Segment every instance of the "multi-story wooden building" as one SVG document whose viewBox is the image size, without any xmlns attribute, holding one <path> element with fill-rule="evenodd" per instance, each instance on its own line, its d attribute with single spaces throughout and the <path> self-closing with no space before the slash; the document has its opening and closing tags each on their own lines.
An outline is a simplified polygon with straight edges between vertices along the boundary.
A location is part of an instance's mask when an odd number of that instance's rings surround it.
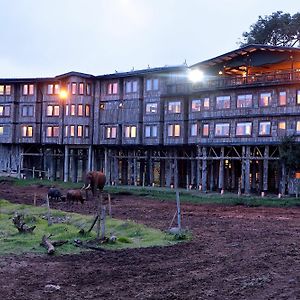
<svg viewBox="0 0 300 300">
<path fill-rule="evenodd" d="M 156 68 L 108 75 L 95 76 L 76 72 L 72 72 L 51 78 L 29 79 L 0 79 L 0 169 L 7 172 L 14 171 L 20 174 L 27 174 L 34 167 L 38 175 L 75 181 L 81 180 L 87 170 L 96 169 L 104 170 L 109 184 L 177 186 L 199 189 L 203 191 L 216 190 L 229 190 L 246 192 L 285 192 L 288 182 L 284 165 L 280 162 L 278 148 L 284 135 L 296 135 L 296 141 L 300 143 L 300 49 L 259 45 L 250 45 L 188 67 L 184 66 Z M 198 75 L 197 82 L 192 82 L 189 77 L 194 74 Z M 59 96 L 62 90 L 69 91 L 64 99 Z"/>
</svg>

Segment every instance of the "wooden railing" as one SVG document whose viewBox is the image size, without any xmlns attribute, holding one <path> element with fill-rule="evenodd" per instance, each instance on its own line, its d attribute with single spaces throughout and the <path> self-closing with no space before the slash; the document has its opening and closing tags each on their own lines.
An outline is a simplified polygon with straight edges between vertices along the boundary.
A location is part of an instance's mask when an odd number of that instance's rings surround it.
<svg viewBox="0 0 300 300">
<path fill-rule="evenodd" d="M 300 81 L 300 70 L 289 70 L 287 71 L 280 71 L 261 74 L 252 75 L 244 76 L 233 76 L 231 77 L 227 76 L 215 78 L 207 79 L 201 82 L 197 83 L 192 83 L 188 82 L 177 84 L 171 84 L 167 86 L 167 94 L 184 94 L 190 92 L 199 90 L 212 89 L 241 86 L 246 85 L 259 85 L 265 83 L 272 83 L 277 84 L 296 81 Z"/>
</svg>

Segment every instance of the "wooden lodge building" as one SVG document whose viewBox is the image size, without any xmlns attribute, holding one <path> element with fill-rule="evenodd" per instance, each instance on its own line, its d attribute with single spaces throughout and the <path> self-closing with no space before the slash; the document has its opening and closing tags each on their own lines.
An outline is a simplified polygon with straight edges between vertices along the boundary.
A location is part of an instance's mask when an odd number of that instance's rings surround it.
<svg viewBox="0 0 300 300">
<path fill-rule="evenodd" d="M 224 190 L 245 192 L 286 192 L 289 187 L 285 167 L 280 160 L 278 147 L 284 135 L 296 135 L 296 140 L 300 142 L 300 49 L 260 45 L 250 45 L 188 67 L 184 66 L 166 67 L 97 76 L 75 72 L 71 72 L 51 78 L 0 79 L 0 172 L 14 172 L 20 175 L 49 177 L 53 179 L 80 181 L 87 170 L 102 170 L 106 173 L 108 184 L 172 186 L 192 188 L 208 191 Z M 204 76 L 201 81 L 193 82 L 189 79 L 189 74 L 200 74 L 200 69 Z M 65 100 L 59 96 L 62 88 L 69 91 Z"/>
</svg>

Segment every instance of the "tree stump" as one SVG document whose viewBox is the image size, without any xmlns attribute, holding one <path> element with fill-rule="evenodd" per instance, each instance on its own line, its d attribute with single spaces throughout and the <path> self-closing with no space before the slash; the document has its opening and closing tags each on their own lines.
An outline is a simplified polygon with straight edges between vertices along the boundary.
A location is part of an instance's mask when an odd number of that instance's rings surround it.
<svg viewBox="0 0 300 300">
<path fill-rule="evenodd" d="M 14 218 L 12 220 L 13 223 L 16 227 L 20 233 L 32 233 L 36 226 L 29 227 L 29 226 L 25 224 L 24 220 L 24 216 L 21 214 L 15 214 Z"/>
<path fill-rule="evenodd" d="M 55 246 L 56 247 L 60 246 L 67 243 L 69 242 L 65 240 L 54 241 L 51 241 L 50 238 L 53 235 L 49 235 L 47 238 L 45 234 L 42 238 L 42 242 L 39 244 L 47 249 L 47 253 L 50 255 L 54 254 L 55 250 Z"/>
</svg>

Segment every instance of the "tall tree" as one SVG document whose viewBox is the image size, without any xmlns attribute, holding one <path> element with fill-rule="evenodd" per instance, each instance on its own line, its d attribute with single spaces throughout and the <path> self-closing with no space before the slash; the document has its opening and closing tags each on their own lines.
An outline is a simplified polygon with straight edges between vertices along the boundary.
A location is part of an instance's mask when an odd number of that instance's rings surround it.
<svg viewBox="0 0 300 300">
<path fill-rule="evenodd" d="M 250 32 L 243 32 L 243 40 L 240 44 L 243 46 L 250 44 L 261 44 L 277 46 L 288 46 L 292 47 L 296 46 L 300 46 L 300 13 L 297 13 L 291 16 L 289 13 L 283 13 L 282 11 L 278 11 L 264 17 L 259 16 L 258 21 L 250 26 Z"/>
</svg>

